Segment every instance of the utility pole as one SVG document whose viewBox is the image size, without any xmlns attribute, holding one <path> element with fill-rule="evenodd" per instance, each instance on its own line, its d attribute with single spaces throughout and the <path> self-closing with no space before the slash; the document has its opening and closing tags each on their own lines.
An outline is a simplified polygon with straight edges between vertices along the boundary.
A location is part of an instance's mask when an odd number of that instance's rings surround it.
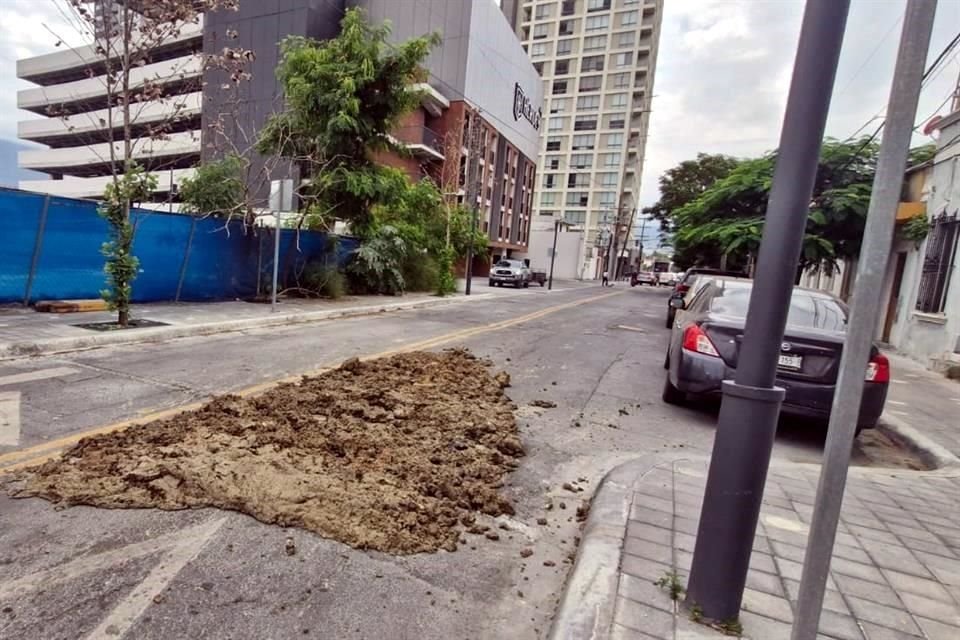
<svg viewBox="0 0 960 640">
<path fill-rule="evenodd" d="M 707 620 L 726 620 L 738 618 L 784 389 L 773 386 L 796 273 L 849 6 L 849 0 L 808 0 L 805 8 L 758 259 L 758 266 L 734 379 L 723 382 L 723 397 L 711 458 L 686 601 L 699 607 Z"/>
<path fill-rule="evenodd" d="M 548 290 L 552 290 L 552 285 L 557 244 L 558 238 L 558 234 L 561 222 L 558 218 L 555 223 L 553 242 L 550 257 L 550 267 L 548 281 Z"/>
<path fill-rule="evenodd" d="M 806 551 L 792 640 L 814 640 L 817 635 L 823 598 L 833 550 L 862 396 L 865 374 L 881 309 L 880 296 L 892 241 L 897 207 L 907 161 L 927 54 L 937 5 L 937 0 L 908 0 L 877 165 L 858 265 L 851 310 L 832 407 L 821 472 Z"/>
<path fill-rule="evenodd" d="M 621 217 L 623 206 L 622 204 L 617 208 L 610 240 L 609 245 L 609 252 L 607 256 L 607 270 L 612 281 L 616 281 L 616 267 L 618 262 L 617 253 L 618 237 L 621 224 Z"/>
<path fill-rule="evenodd" d="M 478 218 L 478 199 L 482 191 L 480 183 L 479 164 L 481 129 L 479 111 L 468 115 L 468 151 L 466 185 L 466 198 L 467 204 L 471 211 L 471 232 L 476 230 Z M 470 295 L 473 272 L 473 252 L 472 243 L 468 243 L 465 270 L 466 279 L 465 288 L 465 295 Z"/>
</svg>

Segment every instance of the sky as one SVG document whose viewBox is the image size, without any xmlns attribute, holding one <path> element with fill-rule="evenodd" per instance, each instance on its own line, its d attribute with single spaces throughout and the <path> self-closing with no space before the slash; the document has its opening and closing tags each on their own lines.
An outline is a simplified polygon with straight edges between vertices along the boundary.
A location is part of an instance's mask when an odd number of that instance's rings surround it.
<svg viewBox="0 0 960 640">
<path fill-rule="evenodd" d="M 801 0 L 666 0 L 640 197 L 643 206 L 656 202 L 658 192 L 657 179 L 663 171 L 700 152 L 723 153 L 739 157 L 757 156 L 777 145 L 803 9 Z M 852 0 L 826 135 L 845 139 L 883 110 L 887 100 L 906 0 Z M 16 139 L 16 122 L 32 115 L 16 110 L 16 90 L 30 85 L 16 79 L 16 59 L 51 51 L 59 37 L 75 43 L 80 37 L 57 8 L 64 0 L 0 0 L 0 138 Z M 943 70 L 928 83 L 921 96 L 918 120 L 934 115 L 956 85 L 960 67 L 960 47 Z M 931 47 L 930 62 L 960 29 L 960 0 L 940 0 Z M 866 128 L 871 133 L 879 119 Z M 938 110 L 946 114 L 948 103 Z"/>
</svg>

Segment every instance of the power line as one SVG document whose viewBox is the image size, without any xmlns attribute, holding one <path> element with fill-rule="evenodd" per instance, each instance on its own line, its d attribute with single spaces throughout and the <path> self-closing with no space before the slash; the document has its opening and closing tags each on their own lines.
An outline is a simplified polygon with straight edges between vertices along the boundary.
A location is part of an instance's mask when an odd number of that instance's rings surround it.
<svg viewBox="0 0 960 640">
<path fill-rule="evenodd" d="M 890 27 L 884 35 L 880 38 L 875 47 L 860 66 L 854 73 L 840 91 L 835 94 L 834 99 L 846 92 L 852 85 L 854 81 L 878 52 L 888 37 L 892 34 L 894 29 L 904 20 L 905 10 Z"/>
</svg>

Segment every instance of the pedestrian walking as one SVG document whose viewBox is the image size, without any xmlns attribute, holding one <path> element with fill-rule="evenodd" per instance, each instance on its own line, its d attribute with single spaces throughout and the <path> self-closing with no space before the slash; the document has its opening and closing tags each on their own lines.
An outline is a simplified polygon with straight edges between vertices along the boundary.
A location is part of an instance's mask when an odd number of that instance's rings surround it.
<svg viewBox="0 0 960 640">
<path fill-rule="evenodd" d="M 602 286 L 607 287 L 607 286 L 611 286 L 609 282 L 609 273 L 606 269 L 602 275 Z"/>
</svg>

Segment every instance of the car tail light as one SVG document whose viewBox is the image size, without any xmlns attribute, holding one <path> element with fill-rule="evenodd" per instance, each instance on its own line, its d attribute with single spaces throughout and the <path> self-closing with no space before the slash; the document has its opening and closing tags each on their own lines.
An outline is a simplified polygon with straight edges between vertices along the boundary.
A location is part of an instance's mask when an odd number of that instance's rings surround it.
<svg viewBox="0 0 960 640">
<path fill-rule="evenodd" d="M 679 293 L 686 293 L 689 289 L 689 285 L 682 283 L 678 283 L 676 286 L 676 292 Z"/>
<path fill-rule="evenodd" d="M 708 337 L 698 325 L 691 325 L 685 331 L 682 345 L 683 349 L 710 356 L 719 357 L 719 353 Z"/>
<path fill-rule="evenodd" d="M 871 358 L 866 370 L 865 381 L 886 383 L 890 381 L 890 368 L 888 358 L 882 354 L 879 353 Z"/>
</svg>

